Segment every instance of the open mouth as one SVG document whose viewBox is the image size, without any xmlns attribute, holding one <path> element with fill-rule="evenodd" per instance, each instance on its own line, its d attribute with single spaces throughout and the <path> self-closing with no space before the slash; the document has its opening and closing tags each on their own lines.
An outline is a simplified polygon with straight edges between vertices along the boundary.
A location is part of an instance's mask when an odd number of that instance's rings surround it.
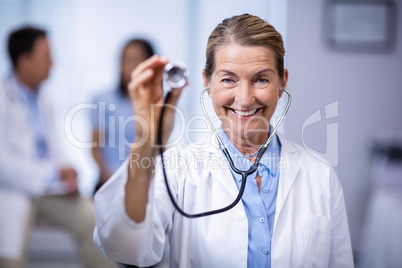
<svg viewBox="0 0 402 268">
<path fill-rule="evenodd" d="M 245 111 L 231 109 L 234 113 L 240 116 L 245 117 L 251 116 L 257 113 L 257 111 L 261 110 L 260 109 L 256 109 Z"/>
</svg>

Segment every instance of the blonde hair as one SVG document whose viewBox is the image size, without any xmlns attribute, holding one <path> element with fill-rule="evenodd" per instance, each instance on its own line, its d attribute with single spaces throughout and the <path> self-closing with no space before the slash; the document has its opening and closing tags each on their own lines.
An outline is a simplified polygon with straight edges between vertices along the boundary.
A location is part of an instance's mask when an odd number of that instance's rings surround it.
<svg viewBox="0 0 402 268">
<path fill-rule="evenodd" d="M 244 46 L 260 46 L 268 48 L 273 52 L 276 62 L 277 70 L 280 78 L 283 78 L 284 72 L 284 58 L 285 50 L 281 34 L 271 25 L 260 18 L 249 14 L 240 15 L 225 19 L 213 30 L 208 39 L 206 54 L 205 74 L 207 79 L 209 80 L 215 68 L 215 55 L 218 48 L 231 44 L 238 44 Z"/>
</svg>

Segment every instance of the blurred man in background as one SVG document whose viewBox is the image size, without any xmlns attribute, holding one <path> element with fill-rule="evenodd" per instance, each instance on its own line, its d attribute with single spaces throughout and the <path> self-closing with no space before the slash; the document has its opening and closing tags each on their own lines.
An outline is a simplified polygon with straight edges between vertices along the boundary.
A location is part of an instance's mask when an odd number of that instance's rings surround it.
<svg viewBox="0 0 402 268">
<path fill-rule="evenodd" d="M 25 27 L 12 32 L 8 41 L 8 50 L 13 66 L 13 72 L 0 83 L 0 204 L 0 267 L 24 267 L 27 257 L 27 248 L 30 232 L 36 220 L 40 218 L 51 224 L 62 228 L 69 232 L 77 243 L 85 267 L 111 267 L 112 263 L 106 259 L 97 247 L 92 243 L 92 235 L 95 224 L 94 217 L 94 210 L 92 201 L 80 197 L 77 184 L 77 172 L 65 162 L 59 151 L 52 118 L 52 112 L 46 99 L 40 89 L 40 84 L 48 77 L 52 62 L 50 54 L 50 47 L 45 31 L 29 27 Z"/>
</svg>

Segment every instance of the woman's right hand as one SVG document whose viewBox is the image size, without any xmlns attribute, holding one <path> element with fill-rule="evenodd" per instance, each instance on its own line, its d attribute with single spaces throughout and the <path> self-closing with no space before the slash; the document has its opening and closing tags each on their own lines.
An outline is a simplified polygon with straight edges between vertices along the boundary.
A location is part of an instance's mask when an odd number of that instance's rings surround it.
<svg viewBox="0 0 402 268">
<path fill-rule="evenodd" d="M 132 105 L 135 118 L 136 139 L 131 147 L 129 161 L 129 174 L 125 189 L 125 201 L 126 211 L 129 217 L 135 221 L 140 222 L 144 220 L 146 211 L 146 205 L 148 201 L 148 192 L 154 166 L 154 158 L 159 152 L 159 146 L 156 146 L 157 140 L 158 127 L 159 117 L 164 103 L 163 90 L 163 71 L 164 67 L 169 61 L 165 58 L 156 55 L 141 63 L 133 72 L 132 79 L 128 86 L 129 94 Z M 175 109 L 170 108 L 175 107 L 183 89 L 183 88 L 173 90 L 167 104 L 169 108 L 165 109 L 164 119 L 162 133 L 165 144 L 173 127 Z M 142 167 L 141 163 L 148 163 Z M 152 165 L 147 164 L 152 163 Z"/>
<path fill-rule="evenodd" d="M 163 71 L 164 67 L 168 62 L 167 58 L 156 55 L 143 62 L 132 72 L 132 79 L 128 86 L 129 94 L 132 105 L 135 118 L 136 139 L 132 146 L 132 150 L 148 148 L 148 153 L 144 151 L 145 155 L 151 153 L 150 157 L 154 157 L 159 153 L 157 141 L 158 125 L 161 110 L 164 103 L 163 92 Z M 172 91 L 171 96 L 168 101 L 168 105 L 165 110 L 162 134 L 165 143 L 166 143 L 173 128 L 174 116 L 174 110 L 170 107 L 175 107 L 184 87 L 183 88 Z"/>
</svg>

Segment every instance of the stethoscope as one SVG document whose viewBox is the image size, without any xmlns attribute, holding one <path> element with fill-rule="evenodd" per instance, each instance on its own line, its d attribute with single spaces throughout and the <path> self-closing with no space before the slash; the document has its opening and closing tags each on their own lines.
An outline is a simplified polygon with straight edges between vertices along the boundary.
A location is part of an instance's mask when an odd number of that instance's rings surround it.
<svg viewBox="0 0 402 268">
<path fill-rule="evenodd" d="M 227 206 L 220 209 L 213 210 L 195 214 L 191 214 L 187 213 L 180 208 L 176 202 L 170 190 L 165 167 L 165 163 L 163 153 L 163 146 L 160 146 L 160 152 L 163 174 L 168 194 L 175 209 L 182 215 L 188 218 L 195 218 L 202 217 L 225 212 L 236 206 L 241 199 L 245 189 L 247 177 L 256 171 L 262 157 L 274 136 L 274 135 L 284 119 L 289 109 L 291 102 L 291 94 L 285 89 L 281 89 L 281 91 L 285 92 L 288 96 L 287 104 L 282 114 L 265 143 L 258 150 L 254 164 L 247 170 L 241 170 L 235 167 L 233 160 L 220 137 L 209 116 L 205 107 L 204 99 L 204 95 L 210 88 L 206 88 L 201 92 L 200 101 L 203 112 L 219 144 L 222 151 L 229 163 L 231 169 L 236 173 L 242 176 L 241 184 L 238 195 L 232 203 Z M 187 83 L 188 77 L 188 73 L 182 64 L 174 64 L 170 63 L 165 66 L 164 73 L 164 80 L 171 90 L 167 94 L 165 98 L 165 104 L 166 104 L 171 95 L 172 90 L 183 87 Z M 166 105 L 164 105 L 161 112 L 158 127 L 158 144 L 162 144 L 162 127 L 163 117 Z"/>
</svg>

